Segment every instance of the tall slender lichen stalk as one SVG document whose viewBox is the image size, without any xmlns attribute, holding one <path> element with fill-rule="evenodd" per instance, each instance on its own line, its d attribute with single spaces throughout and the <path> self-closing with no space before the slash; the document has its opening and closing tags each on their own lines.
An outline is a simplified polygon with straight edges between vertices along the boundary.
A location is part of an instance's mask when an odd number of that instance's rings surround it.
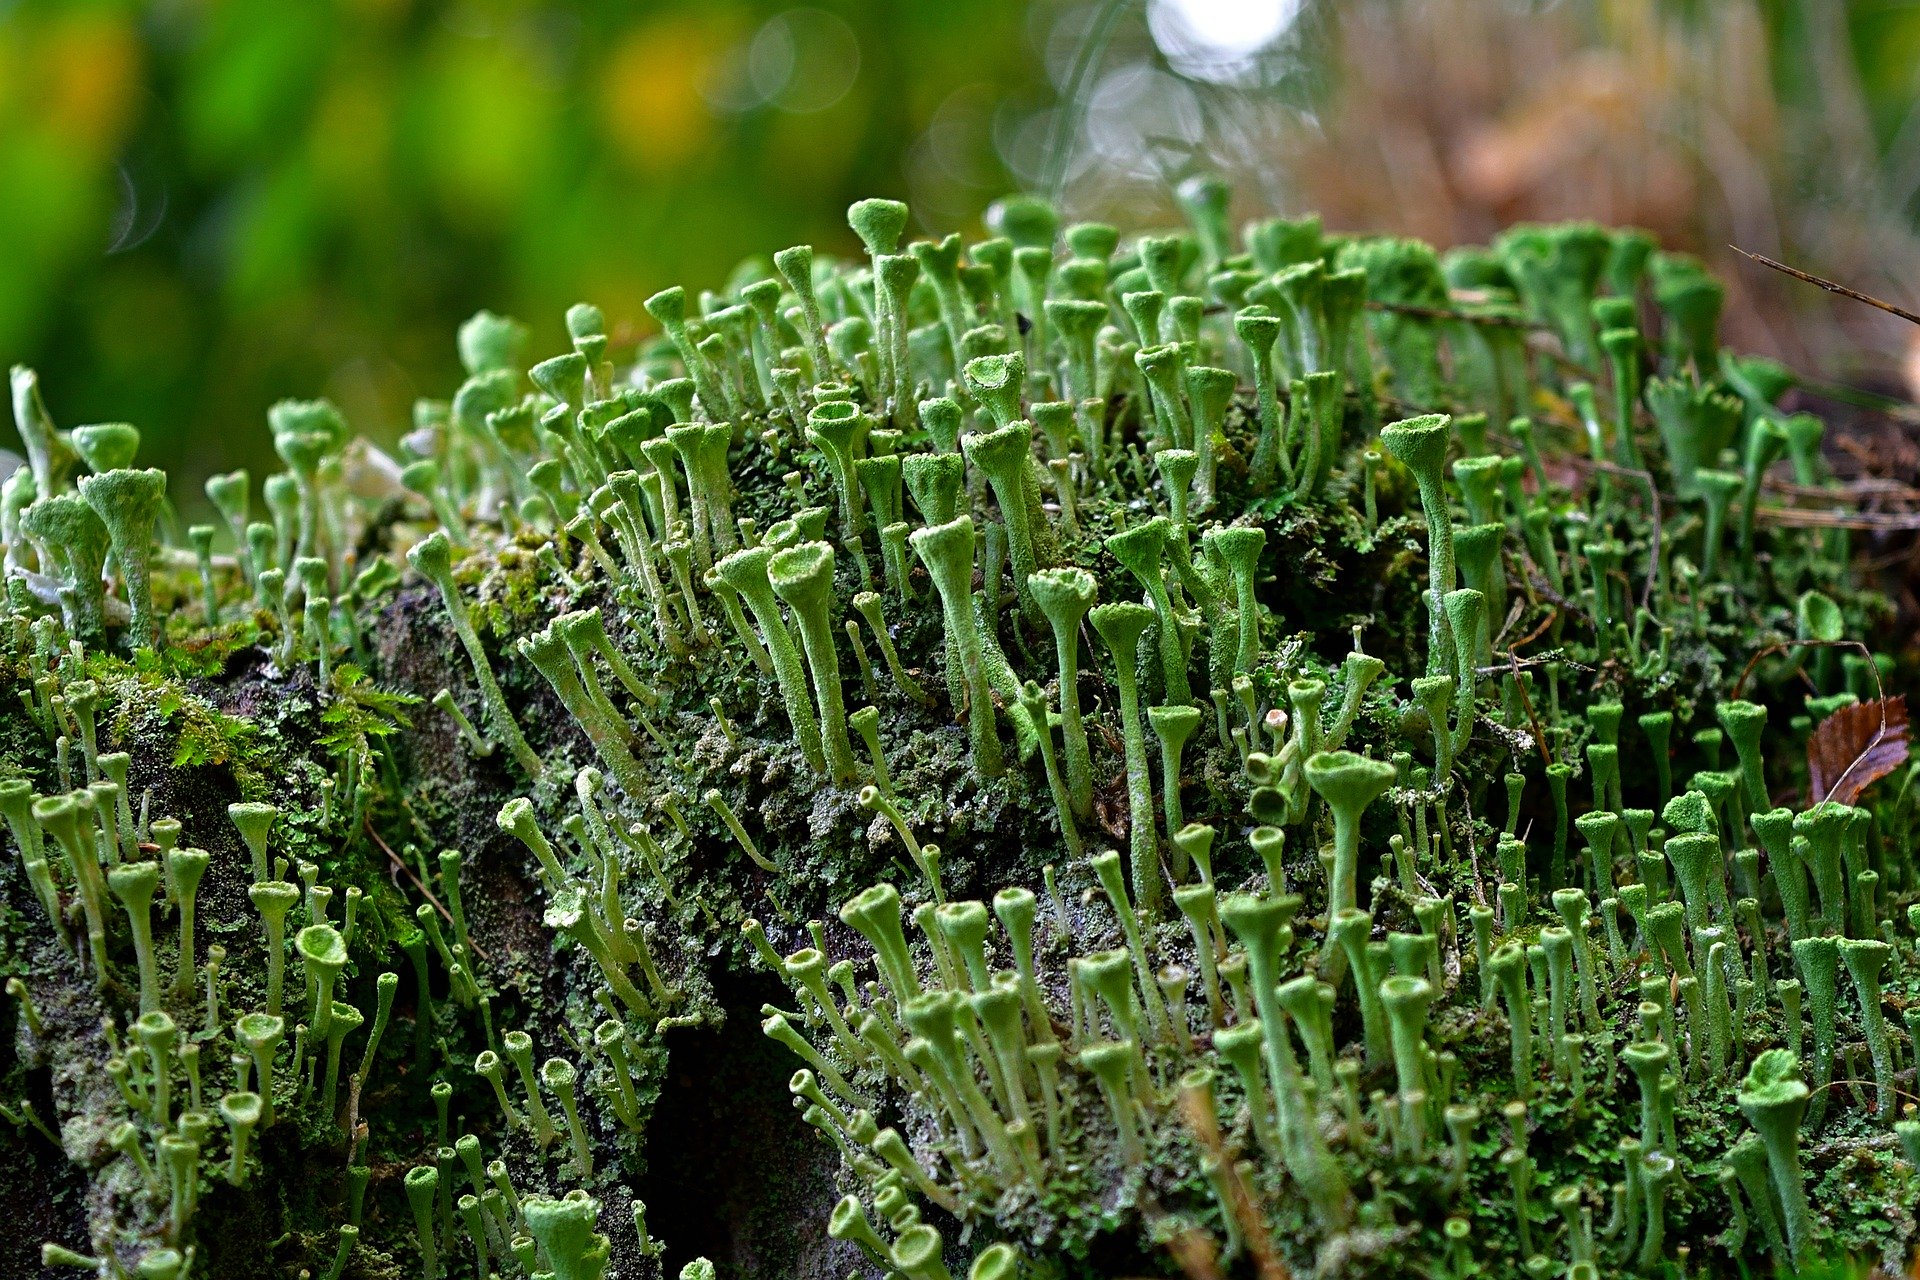
<svg viewBox="0 0 1920 1280">
<path fill-rule="evenodd" d="M 1815 1229 L 1799 1158 L 1799 1127 L 1807 1106 L 1809 1089 L 1799 1078 L 1799 1063 L 1790 1052 L 1778 1048 L 1764 1051 L 1753 1062 L 1736 1096 L 1739 1106 L 1764 1143 L 1773 1184 L 1783 1210 L 1789 1245 L 1796 1264 L 1806 1259 Z"/>
<path fill-rule="evenodd" d="M 524 773 L 530 778 L 540 777 L 545 767 L 539 756 L 527 742 L 494 675 L 452 571 L 451 544 L 443 532 L 435 531 L 408 550 L 408 562 L 440 591 L 449 621 L 471 662 L 480 689 L 489 724 L 495 736 L 505 740 Z"/>
<path fill-rule="evenodd" d="M 982 777 L 996 777 L 1003 769 L 1000 746 L 995 725 L 994 705 L 987 677 L 981 632 L 973 605 L 971 585 L 975 540 L 973 520 L 963 514 L 946 523 L 917 529 L 910 536 L 910 542 L 940 593 L 945 628 L 959 659 L 967 703 L 966 712 L 974 771 Z"/>
<path fill-rule="evenodd" d="M 1451 435 L 1451 418 L 1444 414 L 1431 414 L 1392 423 L 1381 429 L 1381 440 L 1389 452 L 1413 473 L 1427 520 L 1429 580 L 1429 642 L 1427 664 L 1428 674 L 1452 674 L 1456 664 L 1455 642 L 1444 605 L 1446 595 L 1453 589 L 1455 575 L 1450 511 L 1445 490 L 1445 458 Z"/>
<path fill-rule="evenodd" d="M 776 674 L 784 707 L 804 756 L 815 770 L 825 772 L 827 764 L 818 721 L 807 688 L 807 679 L 799 650 L 782 616 L 769 573 L 775 550 L 765 544 L 733 552 L 715 564 L 715 571 L 745 600 L 757 623 Z"/>
<path fill-rule="evenodd" d="M 1166 698 L 1169 705 L 1186 705 L 1192 700 L 1187 673 L 1188 647 L 1182 624 L 1174 612 L 1163 572 L 1163 558 L 1171 525 L 1164 517 L 1156 517 L 1106 539 L 1106 548 L 1140 583 L 1147 593 L 1158 620 L 1158 640 Z"/>
<path fill-rule="evenodd" d="M 821 735 L 830 774 L 835 782 L 845 784 L 859 776 L 848 735 L 831 613 L 833 598 L 834 554 L 830 545 L 814 541 L 776 552 L 767 565 L 768 580 L 775 593 L 793 610 L 812 675 L 820 715 Z"/>
<path fill-rule="evenodd" d="M 1059 681 L 1060 721 L 1068 787 L 1074 816 L 1085 821 L 1091 814 L 1093 784 L 1089 744 L 1081 710 L 1079 683 L 1080 625 L 1097 598 L 1097 584 L 1092 574 L 1076 566 L 1039 571 L 1028 583 L 1035 603 L 1050 624 L 1055 641 Z"/>
<path fill-rule="evenodd" d="M 1326 800 L 1334 818 L 1334 851 L 1328 891 L 1328 914 L 1357 907 L 1360 820 L 1367 808 L 1395 782 L 1396 772 L 1392 764 L 1346 751 L 1316 753 L 1305 762 L 1307 782 Z"/>
<path fill-rule="evenodd" d="M 1154 610 L 1130 601 L 1095 606 L 1088 616 L 1113 658 L 1118 691 L 1129 807 L 1130 868 L 1134 900 L 1149 919 L 1158 918 L 1162 907 L 1161 884 L 1164 872 L 1155 827 L 1151 774 L 1141 722 L 1137 674 L 1138 652 L 1141 638 L 1154 619 Z"/>
</svg>

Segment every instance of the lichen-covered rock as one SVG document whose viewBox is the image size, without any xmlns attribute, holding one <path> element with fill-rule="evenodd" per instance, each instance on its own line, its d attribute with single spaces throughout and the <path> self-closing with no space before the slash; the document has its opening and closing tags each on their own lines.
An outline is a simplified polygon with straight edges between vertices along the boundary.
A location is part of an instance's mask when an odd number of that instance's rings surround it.
<svg viewBox="0 0 1920 1280">
<path fill-rule="evenodd" d="M 0 487 L 7 590 L 0 622 L 0 802 L 15 853 L 0 872 L 0 961 L 11 981 L 0 1080 L 14 1236 L 0 1240 L 0 1274 L 64 1265 L 146 1276 L 903 1276 L 1595 1274 L 1803 1267 L 1839 1255 L 1900 1268 L 1914 1248 L 1920 1124 L 1910 1119 L 1919 915 L 1900 656 L 1873 653 L 1888 608 L 1857 576 L 1844 530 L 1769 519 L 1769 468 L 1789 456 L 1800 495 L 1825 483 L 1817 420 L 1777 408 L 1791 376 L 1717 347 L 1717 285 L 1691 263 L 1588 225 L 1520 229 L 1474 260 L 1470 289 L 1426 246 L 1258 221 L 1235 252 L 1220 191 L 1194 189 L 1191 229 L 1130 239 L 1023 197 L 995 210 L 996 239 L 906 245 L 904 205 L 864 200 L 849 215 L 869 257 L 838 262 L 790 248 L 717 293 L 648 300 L 665 336 L 635 344 L 574 307 L 570 350 L 527 367 L 519 325 L 482 312 L 459 335 L 468 376 L 386 454 L 320 402 L 284 403 L 269 418 L 286 472 L 207 485 L 219 522 L 174 533 L 128 427 L 58 429 L 28 371 L 12 378 L 28 465 Z"/>
</svg>

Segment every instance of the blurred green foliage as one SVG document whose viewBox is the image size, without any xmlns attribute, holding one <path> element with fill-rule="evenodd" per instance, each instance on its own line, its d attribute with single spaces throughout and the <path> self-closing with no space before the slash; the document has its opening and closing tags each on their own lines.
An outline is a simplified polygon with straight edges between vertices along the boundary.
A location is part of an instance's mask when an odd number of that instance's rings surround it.
<svg viewBox="0 0 1920 1280">
<path fill-rule="evenodd" d="M 1122 80 L 1160 57 L 1168 12 L 1188 12 L 1230 46 L 1259 13 L 1296 12 L 1279 0 L 711 0 L 0 0 L 0 362 L 34 364 L 62 423 L 132 416 L 146 433 L 142 462 L 165 462 L 185 498 L 214 470 L 272 467 L 264 410 L 282 395 L 330 395 L 368 437 L 389 441 L 404 429 L 415 394 L 457 382 L 452 331 L 481 306 L 512 313 L 535 326 L 537 348 L 561 345 L 563 308 L 581 299 L 602 305 L 615 332 L 648 326 L 640 301 L 665 283 L 718 283 L 744 254 L 799 241 L 853 250 L 843 210 L 868 194 L 907 198 L 922 232 L 959 229 L 1016 182 L 1003 156 L 1040 173 L 1054 88 L 1107 16 L 1120 19 L 1112 46 L 1095 38 L 1092 62 Z M 1824 154 L 1877 177 L 1881 201 L 1911 222 L 1920 206 L 1920 5 L 1911 0 L 1755 0 L 1778 106 Z M 1158 99 L 1123 96 L 1120 153 L 1076 140 L 1076 212 L 1136 222 L 1154 215 L 1168 181 L 1198 167 L 1225 169 L 1249 192 L 1312 195 L 1311 174 L 1287 174 L 1281 153 L 1246 147 L 1247 115 L 1208 97 L 1191 120 Z M 1583 0 L 1538 8 L 1492 0 L 1517 29 L 1556 14 L 1600 34 L 1638 10 Z M 1787 198 L 1812 210 L 1858 202 L 1827 166 L 1812 165 Z M 1302 32 L 1426 0 L 1308 1 Z M 1655 0 L 1654 9 L 1688 11 L 1714 0 Z M 1280 64 L 1316 54 L 1280 39 Z M 1103 170 L 1147 172 L 1114 186 Z"/>
<path fill-rule="evenodd" d="M 166 461 L 182 488 L 232 465 L 270 465 L 264 409 L 284 394 L 330 394 L 376 440 L 401 432 L 416 393 L 457 381 L 452 335 L 459 320 L 482 306 L 518 314 L 555 346 L 569 302 L 596 301 L 616 328 L 646 321 L 640 301 L 668 281 L 719 281 L 745 252 L 803 240 L 856 248 L 843 212 L 854 197 L 907 194 L 906 157 L 950 99 L 1001 101 L 1039 73 L 1022 33 L 1022 5 L 960 0 L 932 4 L 847 0 L 801 9 L 767 0 L 165 0 L 153 4 L 0 2 L 0 360 L 34 364 L 63 423 L 133 416 L 146 433 L 142 461 Z M 965 172 L 931 203 L 965 219 L 1008 185 L 978 111 L 964 137 L 946 140 Z"/>
</svg>

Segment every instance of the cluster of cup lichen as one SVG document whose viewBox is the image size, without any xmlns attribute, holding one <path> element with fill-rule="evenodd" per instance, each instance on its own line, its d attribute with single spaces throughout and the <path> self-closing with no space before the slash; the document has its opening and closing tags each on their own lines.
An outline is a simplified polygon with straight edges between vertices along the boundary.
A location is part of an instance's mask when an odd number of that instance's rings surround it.
<svg viewBox="0 0 1920 1280">
<path fill-rule="evenodd" d="M 1720 287 L 1690 259 L 1588 224 L 1516 228 L 1485 250 L 1324 233 L 1316 219 L 1229 226 L 1224 188 L 1186 185 L 1187 230 L 1132 238 L 1020 197 L 994 207 L 989 240 L 904 240 L 908 209 L 869 199 L 848 212 L 867 259 L 831 262 L 800 246 L 744 265 L 724 292 L 650 298 L 663 337 L 616 351 L 592 306 L 567 313 L 573 350 L 529 365 L 522 326 L 482 313 L 459 334 L 468 379 L 383 452 L 321 402 L 276 405 L 264 520 L 242 472 L 206 485 L 219 521 L 174 535 L 164 473 L 132 469 L 139 432 L 122 424 L 56 428 L 28 371 L 12 380 L 26 462 L 0 490 L 9 671 L 20 700 L 0 790 L 25 918 L 8 933 L 21 1063 L 52 1069 L 51 1115 L 16 1097 L 5 1113 L 88 1171 L 90 1239 L 48 1242 L 44 1261 L 118 1275 L 261 1274 L 220 1244 L 240 1218 L 279 1214 L 272 1264 L 317 1275 L 644 1276 L 662 1259 L 631 1183 L 643 1166 L 667 1030 L 749 1016 L 794 1054 L 793 1104 L 837 1154 L 832 1266 L 919 1279 L 1167 1272 L 1578 1276 L 1791 1267 L 1838 1254 L 1899 1263 L 1913 1244 L 1920 1124 L 1906 1117 L 1920 1020 L 1910 773 L 1814 804 L 1802 744 L 1818 721 L 1889 689 L 1895 665 L 1858 646 L 1880 609 L 1854 582 L 1846 532 L 1773 523 L 1762 501 L 1778 469 L 1809 495 L 1828 484 L 1818 419 L 1778 409 L 1792 376 L 1718 347 Z M 727 1008 L 710 979 L 760 966 L 788 985 L 788 1007 Z M 512 908 L 474 881 L 531 893 L 541 948 L 515 947 Z M 231 887 L 195 936 L 203 878 Z"/>
</svg>

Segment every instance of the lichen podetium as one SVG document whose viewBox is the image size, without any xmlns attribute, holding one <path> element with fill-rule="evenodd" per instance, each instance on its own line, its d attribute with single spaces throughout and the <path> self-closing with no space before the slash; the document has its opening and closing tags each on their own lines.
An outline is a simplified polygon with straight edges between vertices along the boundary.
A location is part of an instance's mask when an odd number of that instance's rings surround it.
<svg viewBox="0 0 1920 1280">
<path fill-rule="evenodd" d="M 26 464 L 0 486 L 0 666 L 17 710 L 0 728 L 0 803 L 13 844 L 0 942 L 13 1039 L 0 1086 L 24 1224 L 67 1224 L 33 1259 L 124 1277 L 652 1276 L 727 1226 L 733 1251 L 680 1275 L 1285 1276 L 1744 1274 L 1845 1259 L 1903 1270 L 1915 1245 L 1920 891 L 1904 735 L 1837 797 L 1815 795 L 1802 756 L 1816 722 L 1900 688 L 1904 655 L 1870 651 L 1891 612 L 1857 572 L 1844 528 L 1770 519 L 1767 469 L 1790 450 L 1798 494 L 1828 486 L 1817 419 L 1780 408 L 1793 374 L 1719 347 L 1720 286 L 1692 260 L 1590 224 L 1515 228 L 1484 249 L 1325 233 L 1315 218 L 1228 225 L 1226 189 L 1199 179 L 1180 191 L 1191 226 L 1137 236 L 1018 196 L 993 206 L 987 239 L 906 242 L 910 210 L 886 199 L 853 205 L 856 258 L 789 247 L 713 292 L 659 291 L 646 304 L 662 335 L 634 342 L 584 303 L 565 315 L 572 350 L 534 362 L 523 325 L 482 312 L 457 335 L 467 378 L 384 451 L 324 402 L 286 402 L 269 419 L 285 473 L 209 481 L 216 522 L 179 528 L 131 425 L 58 428 L 31 371 L 11 379 Z M 689 1161 L 738 1215 L 686 1199 L 654 1235 L 638 1192 Z"/>
</svg>

